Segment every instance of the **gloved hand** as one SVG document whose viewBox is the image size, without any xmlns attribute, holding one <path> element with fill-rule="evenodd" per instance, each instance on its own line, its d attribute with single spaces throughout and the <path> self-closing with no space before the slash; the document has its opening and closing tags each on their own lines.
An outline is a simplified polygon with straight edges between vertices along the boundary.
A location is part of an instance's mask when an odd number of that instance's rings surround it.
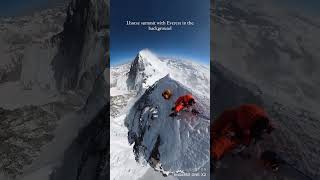
<svg viewBox="0 0 320 180">
<path fill-rule="evenodd" d="M 274 152 L 272 151 L 265 151 L 261 154 L 260 158 L 263 162 L 265 167 L 268 168 L 272 169 L 274 171 L 278 171 L 280 164 L 282 164 L 286 162 Z"/>
<path fill-rule="evenodd" d="M 266 132 L 267 134 L 271 134 L 271 131 L 272 133 L 275 129 L 276 128 L 272 125 L 271 125 L 267 128 Z"/>
<path fill-rule="evenodd" d="M 197 110 L 193 109 L 192 108 L 192 113 L 195 115 L 199 114 L 199 112 Z"/>
<path fill-rule="evenodd" d="M 171 117 L 173 117 L 177 116 L 177 113 L 173 112 L 172 113 L 168 115 Z"/>
<path fill-rule="evenodd" d="M 225 135 L 229 138 L 234 138 L 236 135 L 236 133 L 232 131 L 229 132 Z"/>
</svg>

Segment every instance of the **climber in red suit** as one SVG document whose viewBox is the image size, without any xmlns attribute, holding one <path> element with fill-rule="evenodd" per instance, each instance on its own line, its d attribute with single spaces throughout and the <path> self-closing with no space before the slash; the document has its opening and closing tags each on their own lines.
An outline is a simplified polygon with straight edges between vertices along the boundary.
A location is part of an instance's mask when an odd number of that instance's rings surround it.
<svg viewBox="0 0 320 180">
<path fill-rule="evenodd" d="M 264 133 L 271 133 L 273 127 L 265 111 L 260 107 L 256 105 L 252 104 L 246 104 L 238 107 L 226 110 L 215 120 L 211 126 L 211 140 L 212 142 L 211 153 L 215 161 L 219 160 L 227 153 L 237 148 L 241 145 L 247 146 L 254 141 L 261 140 Z"/>
<path fill-rule="evenodd" d="M 176 100 L 175 105 L 172 109 L 173 112 L 169 115 L 172 117 L 176 116 L 178 113 L 179 112 L 183 110 L 193 106 L 196 103 L 192 95 L 190 94 L 186 94 L 188 95 L 181 96 Z M 192 109 L 192 113 L 194 114 L 198 114 L 198 111 L 194 109 Z"/>
</svg>

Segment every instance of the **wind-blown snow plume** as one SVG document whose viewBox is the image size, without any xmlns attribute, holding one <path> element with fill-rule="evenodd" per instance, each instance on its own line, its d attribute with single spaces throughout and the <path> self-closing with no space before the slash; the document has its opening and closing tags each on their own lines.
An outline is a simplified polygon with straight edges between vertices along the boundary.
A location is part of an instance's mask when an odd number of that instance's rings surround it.
<svg viewBox="0 0 320 180">
<path fill-rule="evenodd" d="M 129 90 L 140 90 L 144 89 L 148 87 L 148 85 L 152 85 L 155 81 L 165 76 L 168 71 L 168 68 L 166 67 L 164 62 L 161 62 L 159 58 L 150 51 L 146 49 L 145 49 L 141 51 L 140 51 L 132 63 L 131 66 L 126 83 Z"/>
<path fill-rule="evenodd" d="M 149 87 L 153 85 L 154 83 L 168 74 L 174 79 L 175 79 L 194 91 L 205 96 L 209 96 L 209 92 L 210 74 L 208 66 L 198 64 L 194 62 L 185 60 L 178 60 L 171 58 L 160 58 L 148 49 L 144 49 L 139 52 L 135 58 L 130 64 L 126 64 L 119 66 L 111 68 L 111 91 L 124 91 L 133 90 L 142 93 Z"/>
</svg>

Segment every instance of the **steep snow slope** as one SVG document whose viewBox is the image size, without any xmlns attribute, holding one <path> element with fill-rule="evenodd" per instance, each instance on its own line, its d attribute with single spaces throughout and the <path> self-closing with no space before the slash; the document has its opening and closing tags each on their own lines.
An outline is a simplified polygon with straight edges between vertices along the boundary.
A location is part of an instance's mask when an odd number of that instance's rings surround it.
<svg viewBox="0 0 320 180">
<path fill-rule="evenodd" d="M 320 127 L 319 114 L 289 104 L 280 100 L 275 96 L 266 91 L 262 90 L 253 84 L 243 80 L 233 73 L 217 63 L 214 63 L 211 68 L 213 75 L 212 83 L 215 85 L 212 88 L 214 100 L 211 105 L 215 107 L 213 115 L 215 118 L 225 109 L 237 106 L 244 103 L 253 103 L 262 106 L 270 116 L 276 127 L 275 132 L 256 147 L 250 147 L 247 151 L 253 154 L 252 160 L 247 160 L 236 157 L 228 157 L 222 161 L 223 167 L 212 175 L 216 180 L 257 179 L 269 180 L 274 179 L 283 179 L 287 180 L 295 178 L 295 179 L 304 180 L 302 176 L 292 177 L 292 174 L 297 174 L 297 172 L 290 172 L 286 174 L 276 174 L 268 172 L 259 165 L 257 158 L 260 152 L 266 150 L 272 150 L 281 155 L 284 159 L 309 176 L 317 180 L 320 176 L 318 169 L 320 160 L 318 154 L 320 150 L 320 133 L 319 129 Z"/>
<path fill-rule="evenodd" d="M 298 106 L 318 111 L 320 99 L 319 93 L 320 89 L 320 82 L 318 77 L 320 76 L 320 64 L 319 43 L 320 25 L 319 16 L 312 16 L 303 9 L 296 11 L 290 9 L 291 5 L 288 1 L 285 7 L 279 1 L 250 0 L 240 0 L 236 1 L 228 0 L 217 0 L 214 4 L 211 24 L 215 34 L 212 38 L 212 46 L 215 50 L 212 54 L 212 59 L 218 61 L 238 76 L 256 84 L 263 89 L 271 93 L 283 101 Z"/>
<path fill-rule="evenodd" d="M 111 67 L 110 74 L 110 79 L 111 95 L 113 96 L 118 94 L 122 94 L 128 92 L 126 83 L 128 72 L 129 74 L 131 64 L 129 63 L 121 65 L 115 67 Z"/>
<path fill-rule="evenodd" d="M 143 159 L 151 163 L 150 158 L 158 155 L 153 154 L 157 150 L 163 170 L 172 172 L 181 171 L 191 172 L 193 170 L 197 171 L 205 165 L 209 160 L 209 135 L 208 128 L 210 123 L 208 119 L 200 116 L 195 116 L 190 112 L 183 112 L 175 118 L 169 117 L 169 115 L 176 99 L 180 96 L 191 93 L 188 89 L 181 84 L 173 80 L 168 75 L 157 82 L 146 91 L 131 109 L 126 119 L 126 125 L 129 129 L 128 136 L 129 143 L 134 145 L 134 151 L 137 159 Z M 209 117 L 209 99 L 197 94 L 193 94 L 197 103 L 194 108 L 201 112 L 204 116 Z M 160 95 L 168 87 L 173 93 L 171 100 L 166 100 Z"/>
<path fill-rule="evenodd" d="M 115 118 L 111 120 L 110 141 L 110 180 L 133 179 L 137 179 L 143 176 L 147 171 L 150 168 L 144 165 L 136 163 L 134 154 L 132 151 L 132 146 L 129 146 L 127 137 L 128 131 L 124 126 L 124 122 L 126 115 L 122 115 Z"/>
<path fill-rule="evenodd" d="M 111 97 L 110 108 L 110 179 L 114 180 L 129 179 L 138 179 L 146 173 L 149 168 L 143 165 L 138 164 L 135 160 L 135 158 L 132 150 L 132 146 L 130 146 L 127 139 L 128 131 L 124 125 L 124 121 L 128 110 L 131 106 L 131 102 L 135 100 L 136 92 L 132 91 L 122 90 L 117 89 L 112 82 L 115 82 L 121 78 L 125 78 L 123 71 L 128 72 L 131 65 L 122 65 L 117 67 L 113 67 L 110 72 L 111 76 L 110 80 L 112 84 L 110 93 Z M 123 79 L 121 81 L 125 83 L 126 79 Z"/>
<path fill-rule="evenodd" d="M 290 6 L 279 6 L 276 1 L 250 0 L 233 1 L 229 0 L 217 0 L 212 13 L 212 28 L 216 34 L 212 38 L 212 58 L 215 62 L 219 62 L 222 66 L 214 64 L 212 68 L 214 80 L 212 79 L 214 85 L 212 89 L 214 110 L 213 115 L 217 116 L 225 109 L 245 103 L 255 103 L 263 106 L 275 122 L 278 128 L 272 136 L 267 140 L 265 145 L 260 145 L 260 149 L 269 149 L 274 150 L 299 169 L 315 179 L 319 179 L 318 169 L 320 160 L 317 155 L 319 151 L 320 135 L 319 128 L 320 122 L 319 109 L 320 105 L 319 96 L 319 62 L 319 46 L 316 45 L 319 40 L 319 17 L 312 17 L 307 12 L 290 10 Z M 234 160 L 227 162 L 229 167 L 215 179 L 282 179 L 281 175 L 272 174 L 257 170 L 257 166 L 244 160 Z M 293 177 L 287 176 L 283 179 L 290 179 Z"/>
<path fill-rule="evenodd" d="M 41 153 L 33 160 L 32 164 L 28 166 L 24 169 L 24 174 L 18 179 L 27 180 L 38 180 L 32 177 L 41 177 L 41 180 L 50 179 L 50 180 L 73 179 L 81 178 L 90 180 L 94 178 L 98 178 L 105 179 L 108 175 L 106 174 L 107 168 L 108 141 L 109 121 L 105 121 L 110 109 L 106 105 L 106 92 L 109 92 L 103 77 L 99 77 L 95 82 L 93 89 L 95 90 L 90 94 L 86 104 L 80 109 L 63 113 L 57 124 L 52 137 L 52 140 L 45 143 L 41 148 Z"/>
<path fill-rule="evenodd" d="M 133 146 L 128 144 L 128 130 L 125 126 L 125 119 L 131 109 L 148 88 L 152 87 L 158 80 L 169 74 L 171 78 L 183 84 L 187 90 L 184 90 L 197 94 L 201 94 L 201 98 L 206 99 L 206 103 L 208 106 L 209 98 L 209 68 L 205 66 L 189 61 L 169 59 L 170 58 L 159 58 L 149 50 L 145 49 L 138 53 L 135 59 L 130 63 L 125 64 L 113 67 L 111 67 L 110 75 L 111 87 L 110 91 L 111 99 L 111 130 L 110 134 L 111 146 L 111 170 L 111 179 L 125 179 L 128 177 L 135 179 L 153 178 L 160 179 L 164 178 L 159 172 L 151 173 L 151 171 L 155 171 L 146 163 L 137 163 L 133 151 Z M 187 122 L 181 119 L 181 127 L 187 127 Z M 131 87 L 137 87 L 130 89 L 127 84 L 129 76 L 134 82 L 128 82 Z M 169 177 L 175 179 L 177 178 L 171 177 Z"/>
</svg>

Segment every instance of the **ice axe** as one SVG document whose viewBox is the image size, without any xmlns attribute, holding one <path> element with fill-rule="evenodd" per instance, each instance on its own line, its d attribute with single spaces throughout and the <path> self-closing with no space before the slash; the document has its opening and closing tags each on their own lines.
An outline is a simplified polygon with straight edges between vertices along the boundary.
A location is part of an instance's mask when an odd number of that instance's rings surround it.
<svg viewBox="0 0 320 180">
<path fill-rule="evenodd" d="M 191 110 L 196 112 L 194 113 L 195 112 L 191 112 L 197 116 L 210 121 L 210 118 L 204 115 L 198 111 L 196 110 Z"/>
</svg>

